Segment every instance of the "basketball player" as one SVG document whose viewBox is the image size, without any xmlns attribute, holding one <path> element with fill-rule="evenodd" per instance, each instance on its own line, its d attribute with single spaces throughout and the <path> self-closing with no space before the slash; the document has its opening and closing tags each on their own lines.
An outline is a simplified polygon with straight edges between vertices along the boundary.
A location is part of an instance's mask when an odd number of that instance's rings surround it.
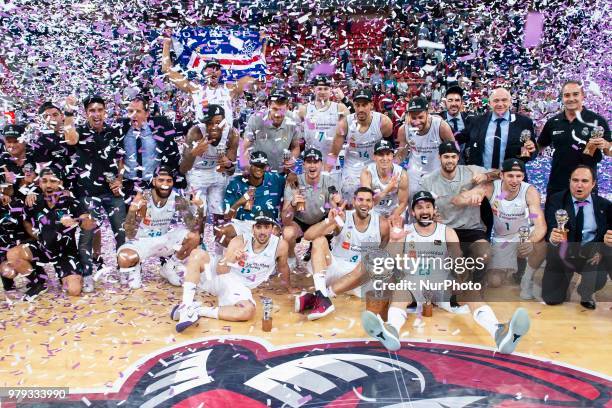
<svg viewBox="0 0 612 408">
<path fill-rule="evenodd" d="M 408 156 L 409 160 L 407 172 L 409 177 L 410 196 L 421 189 L 420 184 L 422 176 L 440 168 L 438 152 L 438 146 L 444 141 L 454 141 L 452 129 L 441 117 L 429 114 L 427 100 L 422 97 L 416 97 L 411 100 L 408 106 L 404 124 L 398 129 L 399 150 L 396 156 L 399 164 Z"/>
<path fill-rule="evenodd" d="M 313 78 L 312 83 L 314 91 L 315 100 L 299 107 L 298 114 L 303 123 L 303 136 L 305 143 L 305 148 L 313 147 L 322 152 L 324 158 L 327 159 L 329 154 L 334 140 L 337 134 L 342 135 L 346 134 L 346 119 L 350 113 L 348 109 L 344 104 L 331 101 L 331 90 L 329 77 L 322 75 L 318 75 Z"/>
<path fill-rule="evenodd" d="M 409 183 L 406 171 L 400 166 L 393 162 L 394 154 L 394 150 L 390 142 L 382 138 L 374 147 L 374 163 L 368 164 L 361 174 L 361 185 L 369 188 L 375 191 L 374 202 L 374 211 L 375 211 L 386 217 L 397 214 L 400 215 L 405 212 L 408 204 L 408 199 Z"/>
<path fill-rule="evenodd" d="M 370 188 L 360 187 L 354 192 L 353 204 L 354 210 L 344 211 L 345 203 L 340 207 L 330 209 L 327 219 L 313 226 L 306 231 L 304 238 L 313 242 L 312 255 L 311 259 L 315 292 L 303 294 L 295 298 L 295 311 L 299 314 L 310 310 L 308 317 L 309 321 L 319 319 L 332 313 L 335 309 L 330 299 L 341 293 L 349 293 L 361 298 L 361 285 L 366 282 L 368 277 L 361 261 L 362 252 L 370 248 L 384 248 L 389 240 L 389 227 L 386 219 L 372 209 L 374 204 L 374 193 Z M 330 251 L 325 235 L 335 234 Z"/>
<path fill-rule="evenodd" d="M 183 269 L 182 262 L 200 242 L 201 210 L 196 207 L 204 204 L 200 201 L 194 200 L 191 205 L 186 198 L 180 196 L 173 190 L 174 182 L 172 169 L 161 165 L 156 171 L 152 180 L 153 189 L 138 193 L 130 205 L 125 224 L 126 235 L 128 242 L 120 247 L 117 254 L 120 282 L 124 284 L 128 284 L 131 289 L 138 289 L 142 286 L 141 271 L 141 263 L 151 257 L 171 257 L 163 266 L 160 273 L 170 283 L 175 286 L 181 286 L 181 279 L 178 272 Z M 171 227 L 178 214 L 186 226 Z"/>
<path fill-rule="evenodd" d="M 230 241 L 224 258 L 211 257 L 203 248 L 194 249 L 188 260 L 183 293 L 182 303 L 171 310 L 171 319 L 179 321 L 175 328 L 180 333 L 196 322 L 200 316 L 229 321 L 248 321 L 254 317 L 256 304 L 251 291 L 277 272 L 290 291 L 294 291 L 289 285 L 288 244 L 283 239 L 273 234 L 276 224 L 273 213 L 263 210 L 258 213 L 251 232 L 236 236 Z M 218 297 L 218 307 L 202 307 L 199 302 L 193 302 L 197 287 L 203 291 Z"/>
<path fill-rule="evenodd" d="M 500 286 L 508 272 L 517 269 L 517 255 L 523 258 L 527 257 L 527 267 L 521 281 L 521 288 L 520 297 L 526 300 L 533 299 L 533 275 L 542 262 L 545 256 L 545 245 L 543 241 L 547 229 L 543 212 L 540 206 L 541 201 L 540 194 L 534 186 L 523 181 L 526 173 L 523 161 L 516 159 L 507 159 L 502 164 L 501 179 L 477 187 L 460 194 L 451 201 L 457 206 L 480 205 L 481 201 L 486 197 L 490 202 L 493 214 L 493 230 L 491 242 L 492 256 L 488 266 L 487 277 L 488 286 L 493 287 Z M 525 241 L 520 243 L 519 229 L 529 233 Z"/>
<path fill-rule="evenodd" d="M 393 124 L 389 117 L 373 110 L 372 95 L 371 91 L 367 89 L 358 90 L 353 98 L 355 113 L 350 115 L 347 120 L 348 129 L 347 138 L 347 149 L 345 155 L 344 167 L 342 171 L 342 193 L 345 201 L 352 202 L 355 190 L 359 187 L 361 171 L 373 161 L 374 145 L 383 138 L 389 138 L 393 130 Z M 326 165 L 326 171 L 330 171 L 334 165 L 344 142 L 344 135 L 336 134 Z"/>
<path fill-rule="evenodd" d="M 82 281 L 83 268 L 80 262 L 75 234 L 78 226 L 83 230 L 94 230 L 95 222 L 85 209 L 63 186 L 63 176 L 57 167 L 49 167 L 40 171 L 38 184 L 41 192 L 31 207 L 25 207 L 24 220 L 24 226 L 29 236 L 35 238 L 27 242 L 17 245 L 8 250 L 6 256 L 7 261 L 0 266 L 1 275 L 12 280 L 19 274 L 29 275 L 27 287 L 23 300 L 31 302 L 47 290 L 47 279 L 43 279 L 44 271 L 40 265 L 45 264 L 53 264 L 62 285 L 70 296 L 79 296 L 82 289 Z"/>
<path fill-rule="evenodd" d="M 190 191 L 207 203 L 207 216 L 212 216 L 214 225 L 218 225 L 224 216 L 223 200 L 229 176 L 234 173 L 239 137 L 237 130 L 233 128 L 229 134 L 224 133 L 224 127 L 229 125 L 225 120 L 225 111 L 220 105 L 209 105 L 202 124 L 195 125 L 188 132 L 186 144 L 180 164 L 180 172 L 186 175 Z"/>
<path fill-rule="evenodd" d="M 439 248 L 434 252 L 434 257 L 449 256 L 455 259 L 461 256 L 461 251 L 456 233 L 452 229 L 434 221 L 435 205 L 435 200 L 429 192 L 419 191 L 412 198 L 412 217 L 417 221 L 405 229 L 401 229 L 403 222 L 401 217 L 395 217 L 392 223 L 391 238 L 393 242 L 403 242 L 405 252 L 412 252 L 417 259 L 431 256 L 432 248 Z M 486 329 L 496 342 L 497 348 L 500 353 L 508 354 L 513 352 L 518 342 L 527 333 L 530 324 L 526 309 L 519 308 L 515 311 L 512 318 L 508 324 L 500 324 L 491 307 L 483 303 L 477 303 L 474 315 L 476 322 Z M 405 293 L 393 293 L 393 299 L 388 312 L 388 321 L 384 322 L 381 317 L 369 311 L 362 312 L 362 325 L 367 333 L 381 342 L 389 351 L 397 351 L 401 346 L 399 335 L 400 331 L 406 320 L 406 308 L 408 304 Z M 435 271 L 425 271 L 424 276 L 434 276 Z M 411 243 L 416 245 L 411 249 Z M 417 243 L 425 246 L 416 246 Z"/>
<path fill-rule="evenodd" d="M 223 136 L 228 137 L 234 121 L 233 101 L 242 95 L 244 89 L 250 85 L 254 80 L 254 78 L 247 76 L 240 78 L 232 88 L 220 82 L 222 74 L 220 63 L 214 60 L 207 61 L 204 70 L 204 83 L 197 83 L 190 81 L 180 72 L 172 67 L 170 52 L 172 45 L 172 38 L 166 38 L 163 43 L 162 60 L 162 70 L 168 77 L 175 87 L 191 95 L 193 100 L 195 116 L 197 122 L 202 122 L 206 116 L 205 113 L 209 105 L 220 105 L 225 110 L 225 122 L 226 126 L 223 127 Z"/>
</svg>

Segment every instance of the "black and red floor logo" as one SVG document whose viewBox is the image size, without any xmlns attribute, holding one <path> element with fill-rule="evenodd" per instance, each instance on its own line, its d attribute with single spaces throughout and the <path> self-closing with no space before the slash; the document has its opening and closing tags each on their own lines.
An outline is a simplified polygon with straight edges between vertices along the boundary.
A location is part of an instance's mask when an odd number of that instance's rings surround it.
<svg viewBox="0 0 612 408">
<path fill-rule="evenodd" d="M 155 408 L 267 407 L 424 407 L 583 407 L 610 406 L 611 381 L 592 374 L 531 358 L 496 354 L 492 351 L 473 347 L 417 342 L 404 343 L 402 349 L 396 353 L 389 353 L 376 342 L 344 341 L 279 348 L 263 344 L 255 338 L 230 338 L 194 342 L 168 349 L 142 360 L 112 392 L 71 394 L 70 400 L 35 406 L 62 407 L 74 406 L 107 407 L 111 406 Z"/>
</svg>

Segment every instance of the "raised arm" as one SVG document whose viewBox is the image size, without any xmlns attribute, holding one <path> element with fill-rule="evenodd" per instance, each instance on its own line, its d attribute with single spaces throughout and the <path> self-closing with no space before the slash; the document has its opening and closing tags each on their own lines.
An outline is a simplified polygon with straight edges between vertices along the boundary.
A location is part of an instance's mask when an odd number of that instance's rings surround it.
<svg viewBox="0 0 612 408">
<path fill-rule="evenodd" d="M 202 140 L 202 133 L 198 125 L 194 125 L 188 131 L 182 158 L 180 161 L 179 169 L 180 173 L 184 175 L 192 169 L 194 163 L 197 156 L 193 153 L 193 149 L 196 147 L 198 141 Z"/>
<path fill-rule="evenodd" d="M 409 153 L 408 149 L 409 147 L 406 141 L 405 134 L 405 128 L 406 124 L 404 124 L 399 127 L 397 135 L 398 143 L 398 147 L 397 151 L 395 155 L 395 162 L 399 163 L 403 162 Z"/>
<path fill-rule="evenodd" d="M 129 208 L 124 225 L 125 232 L 127 241 L 133 240 L 136 236 L 140 223 L 146 213 L 146 208 L 147 202 L 141 193 L 137 193 L 132 202 Z"/>
<path fill-rule="evenodd" d="M 79 140 L 79 135 L 75 126 L 76 102 L 76 98 L 72 96 L 68 96 L 65 103 L 66 104 L 64 126 L 64 136 L 65 140 L 68 145 L 76 145 Z"/>
<path fill-rule="evenodd" d="M 188 93 L 192 93 L 197 91 L 197 86 L 188 80 L 182 73 L 177 70 L 173 68 L 170 53 L 172 42 L 172 38 L 167 38 L 163 40 L 162 63 L 162 72 L 167 75 L 167 76 L 174 85 L 174 86 L 183 91 Z"/>
</svg>

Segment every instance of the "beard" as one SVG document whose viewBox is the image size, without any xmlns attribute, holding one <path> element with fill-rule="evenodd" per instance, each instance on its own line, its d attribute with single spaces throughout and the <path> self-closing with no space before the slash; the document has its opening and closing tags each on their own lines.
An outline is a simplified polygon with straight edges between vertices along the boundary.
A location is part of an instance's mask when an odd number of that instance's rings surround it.
<svg viewBox="0 0 612 408">
<path fill-rule="evenodd" d="M 164 188 L 159 187 L 155 187 L 155 191 L 158 197 L 163 198 L 168 198 L 172 191 L 172 188 L 162 189 Z"/>
</svg>

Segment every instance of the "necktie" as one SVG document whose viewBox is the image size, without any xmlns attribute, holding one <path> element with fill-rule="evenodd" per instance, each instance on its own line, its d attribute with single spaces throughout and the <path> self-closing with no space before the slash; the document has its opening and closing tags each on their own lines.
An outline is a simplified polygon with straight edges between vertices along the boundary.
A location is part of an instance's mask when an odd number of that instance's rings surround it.
<svg viewBox="0 0 612 408">
<path fill-rule="evenodd" d="M 583 239 L 582 233 L 584 225 L 584 205 L 588 203 L 588 201 L 575 201 L 575 203 L 578 207 L 578 211 L 576 215 L 576 226 L 574 234 L 574 242 L 582 242 L 582 237 Z"/>
<path fill-rule="evenodd" d="M 500 167 L 501 145 L 501 122 L 504 121 L 504 118 L 498 118 L 494 121 L 496 121 L 495 137 L 494 138 L 493 153 L 491 165 L 491 169 L 497 169 Z"/>
<path fill-rule="evenodd" d="M 451 120 L 453 133 L 457 133 L 458 131 L 458 118 L 454 117 Z"/>
<path fill-rule="evenodd" d="M 136 154 L 137 166 L 136 177 L 138 181 L 142 180 L 143 171 L 142 170 L 142 141 L 141 137 L 142 133 L 137 131 L 136 136 Z"/>
</svg>

